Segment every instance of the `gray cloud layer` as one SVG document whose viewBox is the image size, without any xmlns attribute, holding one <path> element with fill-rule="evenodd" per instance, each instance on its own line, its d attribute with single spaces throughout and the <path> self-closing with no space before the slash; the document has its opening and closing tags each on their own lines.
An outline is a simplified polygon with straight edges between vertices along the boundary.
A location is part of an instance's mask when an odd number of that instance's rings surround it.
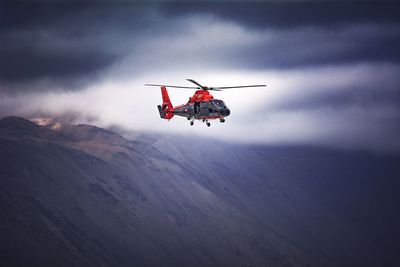
<svg viewBox="0 0 400 267">
<path fill-rule="evenodd" d="M 139 59 L 139 64 L 132 74 L 140 72 L 157 62 L 166 63 L 167 56 L 159 53 L 160 47 L 167 46 L 178 60 L 173 63 L 185 67 L 197 64 L 220 67 L 251 69 L 280 68 L 297 68 L 306 66 L 366 61 L 400 62 L 400 32 L 399 27 L 400 7 L 392 3 L 315 3 L 260 3 L 246 4 L 242 3 L 216 4 L 207 3 L 127 4 L 88 4 L 49 2 L 38 4 L 27 2 L 13 4 L 6 2 L 3 6 L 1 20 L 1 52 L 0 79 L 12 88 L 14 83 L 24 83 L 19 90 L 28 88 L 24 82 L 43 80 L 61 83 L 65 88 L 76 89 L 83 85 L 79 82 L 98 78 L 102 71 L 128 56 L 157 52 L 158 58 L 149 58 L 147 62 Z M 225 29 L 213 30 L 212 19 L 218 21 L 222 19 L 231 24 L 243 27 L 242 31 L 250 30 L 265 33 L 261 39 L 248 41 L 237 32 L 220 32 Z M 193 47 L 185 51 L 178 51 L 180 44 L 175 41 L 190 32 L 190 21 L 193 17 L 206 20 L 204 24 L 208 27 L 188 41 L 193 43 Z M 228 46 L 222 51 L 212 49 L 221 42 Z M 200 46 L 200 54 L 192 54 L 196 46 Z M 50 88 L 58 87 L 51 83 Z M 227 44 L 224 39 L 231 40 Z M 171 47 L 171 42 L 177 49 Z"/>
<path fill-rule="evenodd" d="M 36 112 L 59 114 L 71 112 L 97 117 L 96 123 L 106 126 L 118 125 L 132 130 L 170 132 L 201 135 L 244 142 L 327 145 L 335 147 L 380 150 L 400 150 L 400 61 L 400 34 L 399 7 L 393 3 L 308 3 L 304 4 L 292 3 L 219 4 L 199 3 L 185 4 L 172 2 L 145 4 L 101 4 L 33 3 L 5 4 L 1 18 L 1 56 L 0 73 L 3 108 L 7 114 L 29 115 Z M 160 100 L 159 91 L 142 87 L 145 82 L 183 84 L 183 78 L 195 78 L 209 85 L 229 85 L 268 82 L 267 90 L 228 91 L 215 96 L 225 99 L 233 112 L 226 125 L 213 125 L 212 129 L 188 128 L 184 120 L 175 119 L 167 125 L 159 119 L 154 107 Z M 174 104 L 184 103 L 192 92 L 171 91 Z"/>
</svg>

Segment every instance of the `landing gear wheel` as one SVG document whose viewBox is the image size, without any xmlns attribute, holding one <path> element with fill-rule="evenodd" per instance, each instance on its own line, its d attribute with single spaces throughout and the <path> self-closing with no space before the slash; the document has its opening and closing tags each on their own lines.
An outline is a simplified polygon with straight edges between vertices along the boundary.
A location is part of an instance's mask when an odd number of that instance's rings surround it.
<svg viewBox="0 0 400 267">
<path fill-rule="evenodd" d="M 192 121 L 191 120 L 190 125 L 193 126 L 194 122 Z"/>
<path fill-rule="evenodd" d="M 220 119 L 220 122 L 223 123 L 225 122 L 225 119 Z"/>
<path fill-rule="evenodd" d="M 211 124 L 208 122 L 206 123 L 207 127 L 210 127 Z"/>
</svg>

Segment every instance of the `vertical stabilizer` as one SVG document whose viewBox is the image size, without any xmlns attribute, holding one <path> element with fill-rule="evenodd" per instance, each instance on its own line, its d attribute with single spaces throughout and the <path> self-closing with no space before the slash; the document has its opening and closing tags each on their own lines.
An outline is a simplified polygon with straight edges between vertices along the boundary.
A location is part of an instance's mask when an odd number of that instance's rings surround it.
<svg viewBox="0 0 400 267">
<path fill-rule="evenodd" d="M 173 107 L 168 94 L 167 90 L 165 86 L 162 86 L 161 89 L 162 98 L 163 102 L 163 109 L 167 108 L 172 110 Z"/>
<path fill-rule="evenodd" d="M 171 119 L 173 116 L 172 109 L 173 111 L 173 106 L 170 100 L 167 90 L 165 86 L 162 86 L 161 88 L 162 100 L 163 102 L 161 107 L 159 104 L 158 108 L 160 115 L 161 118 L 167 119 Z"/>
</svg>

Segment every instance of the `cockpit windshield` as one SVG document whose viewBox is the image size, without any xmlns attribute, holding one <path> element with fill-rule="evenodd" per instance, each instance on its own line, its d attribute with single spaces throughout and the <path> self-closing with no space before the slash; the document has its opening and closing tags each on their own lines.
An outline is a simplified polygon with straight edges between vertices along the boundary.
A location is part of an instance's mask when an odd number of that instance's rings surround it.
<svg viewBox="0 0 400 267">
<path fill-rule="evenodd" d="M 226 106 L 225 105 L 223 101 L 221 100 L 212 100 L 212 104 L 216 107 L 218 108 L 222 108 Z"/>
</svg>

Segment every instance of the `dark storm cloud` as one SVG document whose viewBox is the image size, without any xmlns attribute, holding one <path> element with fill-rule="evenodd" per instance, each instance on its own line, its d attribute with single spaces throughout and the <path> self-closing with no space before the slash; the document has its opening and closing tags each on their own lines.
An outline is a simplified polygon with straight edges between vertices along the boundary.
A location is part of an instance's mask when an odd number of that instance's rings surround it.
<svg viewBox="0 0 400 267">
<path fill-rule="evenodd" d="M 82 47 L 75 49 L 71 47 L 60 47 L 49 49 L 40 46 L 40 42 L 35 45 L 31 45 L 36 42 L 30 36 L 18 38 L 18 42 L 13 43 L 13 45 L 4 44 L 7 47 L 0 51 L 3 55 L 0 70 L 2 79 L 6 81 L 19 81 L 23 82 L 29 80 L 37 78 L 44 78 L 48 77 L 63 79 L 74 78 L 93 74 L 98 70 L 110 65 L 116 60 L 115 56 L 99 49 L 82 48 Z"/>
<path fill-rule="evenodd" d="M 71 17 L 83 8 L 75 5 L 63 5 L 61 6 L 49 3 L 41 4 L 36 4 L 32 2 L 18 2 L 12 3 L 7 1 L 2 3 L 1 16 L 1 26 L 0 30 L 2 43 L 0 48 L 1 60 L 0 69 L 1 79 L 6 82 L 11 81 L 22 81 L 49 76 L 62 78 L 77 75 L 81 75 L 86 72 L 92 72 L 99 67 L 111 60 L 95 49 L 84 51 L 78 47 L 70 46 L 72 40 L 78 43 L 79 34 L 66 38 L 62 38 L 58 44 L 54 44 L 55 39 L 61 34 L 66 34 L 67 29 L 55 26 L 53 26 L 64 17 Z M 90 58 L 96 58 L 94 63 Z M 68 44 L 63 45 L 64 41 Z"/>
<path fill-rule="evenodd" d="M 184 3 L 180 2 L 174 3 L 166 3 L 161 10 L 168 17 L 182 17 L 202 14 L 212 15 L 227 21 L 244 26 L 250 30 L 272 30 L 281 32 L 283 37 L 272 42 L 266 42 L 245 51 L 232 51 L 231 58 L 242 52 L 248 60 L 238 60 L 238 65 L 245 63 L 246 67 L 263 68 L 293 68 L 323 64 L 333 64 L 362 61 L 385 61 L 400 62 L 400 54 L 400 4 L 396 2 L 371 2 L 365 1 L 347 2 L 343 1 L 335 2 L 314 1 L 310 2 L 289 2 L 285 1 L 279 2 L 270 1 L 245 3 L 241 2 L 223 2 L 213 3 L 207 2 Z M 360 28 L 360 32 L 355 31 L 350 33 L 351 35 L 336 34 L 342 29 L 356 25 L 369 25 L 383 25 L 380 29 L 370 31 Z M 316 29 L 321 29 L 328 33 L 323 35 L 313 34 L 299 36 L 304 29 Z M 318 48 L 311 52 L 307 51 L 314 47 Z M 391 30 L 384 29 L 385 27 L 392 28 Z"/>
<path fill-rule="evenodd" d="M 6 2 L 2 4 L 1 15 L 0 80 L 10 88 L 15 83 L 22 83 L 24 88 L 26 83 L 41 79 L 48 80 L 50 87 L 63 87 L 74 89 L 83 82 L 88 82 L 98 76 L 99 72 L 109 67 L 126 54 L 122 44 L 126 41 L 125 35 L 134 34 L 135 30 L 146 28 L 146 11 L 150 6 L 131 4 L 122 4 L 112 5 L 105 3 L 101 4 L 56 2 L 18 2 L 14 3 Z"/>
<path fill-rule="evenodd" d="M 106 1 L 100 3 L 82 2 L 48 1 L 50 2 L 2 2 L 1 15 L 0 80 L 11 88 L 26 88 L 26 83 L 39 80 L 47 80 L 48 87 L 55 88 L 76 89 L 87 83 L 102 76 L 103 72 L 123 59 L 140 57 L 145 52 L 149 59 L 133 61 L 131 75 L 138 74 L 154 67 L 157 62 L 169 62 L 175 58 L 177 65 L 190 65 L 192 57 L 197 65 L 246 69 L 280 69 L 370 61 L 400 62 L 399 5 L 393 2 L 380 3 L 372 2 L 357 2 L 353 3 L 337 2 L 282 2 L 215 2 L 154 2 L 150 4 L 126 2 L 111 3 Z M 209 16 L 243 27 L 250 32 L 255 32 L 266 37 L 255 42 L 243 45 L 239 38 L 229 37 L 231 41 L 224 49 L 212 48 L 213 43 L 217 43 L 228 36 L 203 34 L 202 47 L 195 51 L 187 48 L 187 53 L 172 48 L 164 53 L 156 52 L 158 58 L 152 58 L 153 52 L 142 48 L 169 36 L 168 41 L 185 37 L 187 42 L 193 42 L 193 48 L 199 40 L 190 40 L 190 31 L 185 26 L 186 21 L 192 18 L 209 20 Z M 11 86 L 20 82 L 21 86 Z"/>
<path fill-rule="evenodd" d="M 400 23 L 400 4 L 396 1 L 248 1 L 244 2 L 238 1 L 196 1 L 184 2 L 180 1 L 178 2 L 167 2 L 162 5 L 162 11 L 168 16 L 188 16 L 196 14 L 211 14 L 227 20 L 238 22 L 251 28 L 289 28 L 307 26 L 337 27 L 349 24 L 370 22 L 377 23 Z"/>
<path fill-rule="evenodd" d="M 240 57 L 237 63 L 247 68 L 260 69 L 266 68 L 273 69 L 281 68 L 285 69 L 323 65 L 341 64 L 363 62 L 379 61 L 392 62 L 400 62 L 400 28 L 395 25 L 390 24 L 377 26 L 372 24 L 358 24 L 341 29 L 331 30 L 318 27 L 310 27 L 293 29 L 264 31 L 265 39 L 255 44 L 249 49 L 232 51 L 231 58 L 235 58 Z"/>
</svg>

